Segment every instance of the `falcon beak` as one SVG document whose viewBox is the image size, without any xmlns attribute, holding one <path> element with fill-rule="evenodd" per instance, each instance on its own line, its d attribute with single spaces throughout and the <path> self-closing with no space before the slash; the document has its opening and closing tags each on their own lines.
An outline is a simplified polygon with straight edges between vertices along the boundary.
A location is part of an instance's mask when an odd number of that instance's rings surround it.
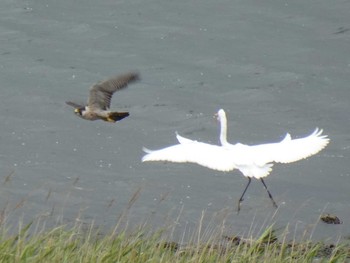
<svg viewBox="0 0 350 263">
<path fill-rule="evenodd" d="M 75 113 L 79 113 L 80 112 L 79 108 L 75 108 L 74 111 Z"/>
</svg>

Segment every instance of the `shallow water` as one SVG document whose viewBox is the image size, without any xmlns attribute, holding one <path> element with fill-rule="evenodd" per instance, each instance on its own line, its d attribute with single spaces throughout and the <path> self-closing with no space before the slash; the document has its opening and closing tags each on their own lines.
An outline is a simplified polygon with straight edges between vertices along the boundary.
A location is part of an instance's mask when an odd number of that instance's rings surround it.
<svg viewBox="0 0 350 263">
<path fill-rule="evenodd" d="M 19 218 L 27 222 L 40 215 L 67 223 L 78 217 L 87 222 L 95 220 L 98 225 L 112 226 L 139 187 L 140 195 L 129 212 L 131 223 L 150 217 L 155 225 L 177 220 L 179 213 L 178 231 L 194 228 L 204 210 L 207 219 L 226 218 L 227 233 L 239 234 L 258 231 L 261 226 L 273 222 L 280 227 L 289 223 L 299 236 L 306 232 L 316 239 L 349 237 L 350 210 L 349 133 L 350 3 L 346 1 L 236 1 L 146 1 L 32 1 L 3 0 L 0 4 L 0 75 L 1 79 L 0 174 L 3 178 L 0 194 L 0 208 L 9 224 L 15 224 Z M 297 137 L 311 133 L 317 125 L 332 139 L 330 145 L 319 154 L 306 160 L 287 165 L 276 165 L 266 182 L 279 206 L 275 212 L 260 182 L 254 181 L 248 191 L 240 215 L 235 214 L 236 203 L 247 181 L 238 171 L 225 174 L 194 165 L 141 163 L 142 146 L 155 149 L 176 143 L 174 131 L 189 138 L 218 144 L 218 127 L 212 116 L 221 107 L 229 114 L 229 141 L 253 144 L 280 140 L 288 132 Z M 64 102 L 68 100 L 85 101 L 91 84 L 107 77 L 135 69 L 141 73 L 142 81 L 115 95 L 111 108 L 130 111 L 131 116 L 119 123 L 90 122 L 77 118 Z M 331 226 L 316 222 L 322 212 L 334 213 L 343 221 L 343 225 Z"/>
</svg>

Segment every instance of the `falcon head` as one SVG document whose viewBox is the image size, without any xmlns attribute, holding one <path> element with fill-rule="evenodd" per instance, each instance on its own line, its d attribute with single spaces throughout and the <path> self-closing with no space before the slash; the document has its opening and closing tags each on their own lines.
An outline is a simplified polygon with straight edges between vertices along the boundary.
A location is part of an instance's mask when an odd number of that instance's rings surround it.
<svg viewBox="0 0 350 263">
<path fill-rule="evenodd" d="M 83 110 L 86 110 L 83 108 L 75 108 L 74 111 L 75 114 L 81 117 L 83 114 L 82 115 Z"/>
</svg>

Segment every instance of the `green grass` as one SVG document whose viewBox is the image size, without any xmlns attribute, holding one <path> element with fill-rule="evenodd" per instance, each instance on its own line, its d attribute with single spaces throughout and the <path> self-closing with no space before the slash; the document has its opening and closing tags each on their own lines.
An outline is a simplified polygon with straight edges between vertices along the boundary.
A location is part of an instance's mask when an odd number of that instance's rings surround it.
<svg viewBox="0 0 350 263">
<path fill-rule="evenodd" d="M 238 237 L 219 237 L 215 234 L 208 240 L 200 240 L 196 237 L 193 241 L 186 244 L 180 244 L 167 240 L 163 230 L 149 232 L 146 227 L 140 227 L 132 231 L 117 231 L 119 227 L 102 236 L 92 225 L 87 229 L 77 225 L 69 228 L 62 226 L 32 234 L 30 229 L 35 227 L 30 224 L 19 230 L 17 235 L 8 235 L 3 229 L 0 239 L 0 262 L 124 262 L 200 262 L 295 262 L 312 262 L 316 259 L 320 262 L 345 262 L 350 259 L 349 248 L 341 245 L 328 245 L 306 241 L 301 243 L 279 241 L 272 227 L 267 228 L 257 239 L 245 239 Z"/>
<path fill-rule="evenodd" d="M 348 244 L 325 244 L 321 242 L 314 243 L 307 239 L 289 241 L 287 236 L 288 226 L 279 234 L 280 230 L 275 230 L 273 225 L 264 227 L 258 237 L 252 237 L 228 236 L 225 230 L 225 219 L 212 221 L 209 225 L 213 227 L 204 227 L 204 211 L 192 232 L 188 231 L 182 235 L 184 241 L 174 241 L 173 235 L 177 224 L 171 224 L 155 229 L 151 229 L 145 224 L 136 225 L 132 230 L 128 223 L 128 215 L 129 211 L 138 198 L 140 193 L 141 187 L 131 197 L 124 211 L 122 211 L 117 224 L 114 228 L 108 231 L 100 229 L 92 223 L 88 224 L 82 222 L 79 217 L 72 221 L 77 223 L 48 227 L 39 215 L 31 224 L 24 225 L 19 222 L 18 231 L 13 230 L 13 223 L 11 228 L 6 227 L 8 214 L 18 209 L 24 205 L 26 200 L 22 200 L 13 206 L 12 210 L 7 207 L 0 212 L 0 263 L 5 262 L 65 262 L 69 263 L 78 262 L 129 262 L 134 263 L 157 262 L 185 263 L 198 262 L 211 262 L 215 263 L 226 262 L 268 263 L 299 262 L 350 262 L 350 248 Z M 10 180 L 10 176 L 6 176 L 4 185 Z"/>
</svg>

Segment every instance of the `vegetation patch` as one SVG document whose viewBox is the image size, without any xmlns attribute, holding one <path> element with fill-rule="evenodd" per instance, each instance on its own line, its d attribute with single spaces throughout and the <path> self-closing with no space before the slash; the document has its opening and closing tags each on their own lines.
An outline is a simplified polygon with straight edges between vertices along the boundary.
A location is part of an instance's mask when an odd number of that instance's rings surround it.
<svg viewBox="0 0 350 263">
<path fill-rule="evenodd" d="M 69 228 L 62 226 L 30 235 L 32 223 L 20 229 L 17 235 L 8 235 L 3 229 L 0 239 L 0 262 L 136 262 L 247 262 L 314 262 L 317 258 L 319 262 L 345 262 L 350 259 L 350 248 L 346 245 L 336 244 L 313 243 L 309 241 L 299 242 L 291 242 L 279 241 L 272 226 L 268 228 L 256 239 L 246 239 L 236 236 L 232 237 L 226 236 L 211 238 L 207 240 L 198 240 L 184 244 L 167 240 L 164 236 L 164 231 L 160 230 L 150 233 L 144 226 L 128 233 L 124 231 L 117 232 L 117 228 L 108 233 L 103 235 L 91 225 L 87 230 L 77 225 Z"/>
</svg>

